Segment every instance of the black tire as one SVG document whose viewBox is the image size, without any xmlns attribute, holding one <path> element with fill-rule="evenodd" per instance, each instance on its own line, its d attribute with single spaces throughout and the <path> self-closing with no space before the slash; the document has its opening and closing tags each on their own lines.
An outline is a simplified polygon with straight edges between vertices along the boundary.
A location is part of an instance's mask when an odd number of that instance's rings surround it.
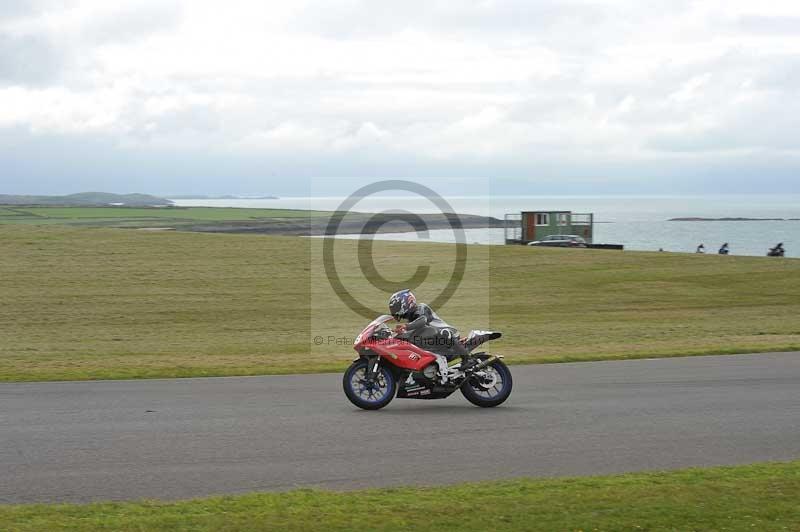
<svg viewBox="0 0 800 532">
<path fill-rule="evenodd" d="M 377 410 L 382 408 L 389 404 L 395 396 L 397 391 L 397 381 L 391 370 L 381 365 L 378 370 L 380 376 L 385 383 L 386 392 L 380 399 L 373 401 L 362 398 L 357 391 L 353 389 L 353 384 L 354 376 L 360 371 L 365 371 L 367 366 L 367 360 L 361 359 L 352 363 L 350 367 L 346 370 L 343 376 L 343 390 L 348 399 L 357 407 L 367 410 Z"/>
<path fill-rule="evenodd" d="M 481 390 L 480 386 L 475 383 L 474 379 L 467 379 L 461 386 L 461 391 L 465 398 L 473 404 L 480 407 L 487 408 L 498 406 L 507 400 L 511 393 L 513 386 L 513 381 L 510 370 L 502 361 L 497 360 L 488 365 L 487 368 L 493 368 L 502 379 L 502 386 L 497 395 L 493 397 L 488 397 L 481 395 L 478 390 Z"/>
</svg>

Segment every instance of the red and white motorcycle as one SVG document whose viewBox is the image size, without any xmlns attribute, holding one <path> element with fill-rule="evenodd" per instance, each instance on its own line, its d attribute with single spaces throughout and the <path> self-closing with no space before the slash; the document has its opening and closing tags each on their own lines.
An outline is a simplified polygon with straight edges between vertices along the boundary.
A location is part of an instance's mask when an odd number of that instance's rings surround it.
<svg viewBox="0 0 800 532">
<path fill-rule="evenodd" d="M 359 356 L 346 371 L 343 378 L 343 386 L 345 394 L 351 402 L 362 409 L 373 410 L 382 408 L 390 403 L 394 397 L 416 399 L 442 399 L 460 389 L 466 399 L 479 407 L 493 407 L 502 404 L 510 395 L 513 383 L 511 373 L 499 355 L 490 355 L 484 352 L 472 353 L 474 349 L 487 341 L 501 337 L 501 333 L 490 331 L 472 331 L 467 337 L 460 340 L 467 352 L 460 361 L 450 366 L 440 356 L 419 347 L 401 337 L 385 324 L 394 319 L 386 314 L 372 321 L 355 339 L 354 346 Z"/>
</svg>

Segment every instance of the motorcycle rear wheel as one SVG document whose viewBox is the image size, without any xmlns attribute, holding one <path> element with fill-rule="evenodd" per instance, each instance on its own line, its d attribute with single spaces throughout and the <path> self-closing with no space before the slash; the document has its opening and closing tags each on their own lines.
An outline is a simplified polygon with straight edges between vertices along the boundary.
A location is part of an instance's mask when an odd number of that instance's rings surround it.
<svg viewBox="0 0 800 532">
<path fill-rule="evenodd" d="M 465 398 L 475 405 L 484 408 L 488 408 L 498 406 L 507 400 L 511 393 L 513 385 L 513 381 L 510 370 L 502 361 L 496 360 L 487 366 L 483 371 L 494 371 L 496 382 L 491 388 L 487 389 L 479 384 L 476 376 L 466 380 L 461 386 L 461 391 Z"/>
<path fill-rule="evenodd" d="M 369 385 L 363 380 L 366 374 L 367 360 L 361 359 L 352 363 L 343 375 L 343 389 L 346 396 L 355 406 L 367 410 L 376 410 L 387 406 L 395 397 L 397 390 L 397 383 L 391 371 L 387 367 L 379 366 L 373 389 L 368 389 Z"/>
</svg>

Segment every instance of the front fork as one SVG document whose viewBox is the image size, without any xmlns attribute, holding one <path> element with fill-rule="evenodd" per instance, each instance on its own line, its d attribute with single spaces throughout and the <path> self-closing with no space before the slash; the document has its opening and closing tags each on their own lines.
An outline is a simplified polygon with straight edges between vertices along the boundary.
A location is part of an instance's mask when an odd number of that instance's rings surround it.
<svg viewBox="0 0 800 532">
<path fill-rule="evenodd" d="M 366 356 L 367 364 L 365 379 L 368 383 L 374 383 L 376 377 L 378 373 L 380 356 Z"/>
</svg>

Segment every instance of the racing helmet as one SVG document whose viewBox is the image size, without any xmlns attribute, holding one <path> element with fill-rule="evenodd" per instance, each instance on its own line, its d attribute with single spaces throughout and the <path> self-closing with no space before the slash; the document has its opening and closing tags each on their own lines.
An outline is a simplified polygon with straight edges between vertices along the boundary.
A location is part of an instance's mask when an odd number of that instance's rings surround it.
<svg viewBox="0 0 800 532">
<path fill-rule="evenodd" d="M 394 293 L 389 300 L 389 310 L 391 315 L 397 320 L 401 319 L 405 317 L 416 309 L 417 305 L 415 296 L 408 288 Z"/>
</svg>

